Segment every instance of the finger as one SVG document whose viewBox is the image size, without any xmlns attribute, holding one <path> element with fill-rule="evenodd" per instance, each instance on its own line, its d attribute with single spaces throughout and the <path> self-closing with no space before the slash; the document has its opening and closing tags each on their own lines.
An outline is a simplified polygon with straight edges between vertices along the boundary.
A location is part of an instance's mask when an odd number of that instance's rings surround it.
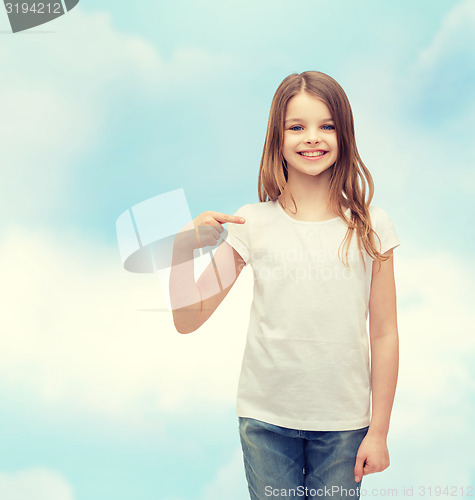
<svg viewBox="0 0 475 500">
<path fill-rule="evenodd" d="M 355 482 L 359 482 L 361 479 L 363 475 L 364 457 L 357 456 L 355 466 L 354 472 L 355 476 Z"/>
<path fill-rule="evenodd" d="M 210 213 L 215 220 L 222 224 L 227 223 L 236 223 L 240 224 L 245 223 L 245 218 L 238 216 L 230 215 L 217 212 L 210 211 Z"/>
</svg>

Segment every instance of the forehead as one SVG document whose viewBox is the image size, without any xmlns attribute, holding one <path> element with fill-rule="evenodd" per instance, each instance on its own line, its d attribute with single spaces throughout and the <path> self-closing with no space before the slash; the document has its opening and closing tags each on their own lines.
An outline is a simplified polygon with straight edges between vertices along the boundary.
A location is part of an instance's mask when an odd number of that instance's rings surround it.
<svg viewBox="0 0 475 500">
<path fill-rule="evenodd" d="M 309 119 L 322 118 L 327 118 L 332 116 L 329 108 L 322 100 L 306 93 L 299 93 L 291 98 L 287 103 L 285 115 L 286 119 L 290 117 L 309 118 Z"/>
</svg>

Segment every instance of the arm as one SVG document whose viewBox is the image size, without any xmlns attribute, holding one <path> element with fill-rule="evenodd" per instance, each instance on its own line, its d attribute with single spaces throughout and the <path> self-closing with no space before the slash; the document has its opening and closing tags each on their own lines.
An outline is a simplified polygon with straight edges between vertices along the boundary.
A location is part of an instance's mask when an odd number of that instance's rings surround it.
<svg viewBox="0 0 475 500">
<path fill-rule="evenodd" d="M 195 283 L 194 273 L 193 248 L 190 248 L 178 234 L 175 240 L 169 282 L 170 297 L 175 327 L 179 333 L 189 333 L 197 329 L 201 323 L 200 319 L 201 311 L 201 298 L 200 293 Z"/>
<path fill-rule="evenodd" d="M 391 257 L 385 262 L 374 262 L 369 305 L 371 356 L 372 404 L 372 417 L 368 432 L 359 449 L 355 467 L 355 480 L 358 481 L 364 475 L 385 470 L 389 465 L 389 455 L 386 442 L 389 426 L 391 412 L 397 383 L 399 356 L 397 321 L 396 292 L 395 287 L 393 253 L 392 249 L 385 253 Z"/>
<path fill-rule="evenodd" d="M 389 250 L 391 257 L 386 262 L 381 264 L 381 269 L 373 274 L 370 299 L 370 328 L 372 388 L 372 417 L 369 432 L 386 439 L 388 434 L 390 417 L 395 394 L 398 374 L 399 348 L 397 322 L 396 289 L 395 290 L 394 270 L 392 250 Z"/>
<path fill-rule="evenodd" d="M 169 282 L 170 298 L 175 328 L 179 333 L 186 334 L 197 330 L 214 312 L 235 283 L 245 263 L 239 254 L 223 239 L 211 261 L 195 284 L 193 250 L 196 246 L 194 230 L 184 230 L 176 236 L 173 249 L 172 265 Z M 201 236 L 199 245 L 203 246 L 216 243 L 215 235 L 205 244 L 205 232 L 200 230 Z M 238 218 L 220 214 L 220 220 L 231 223 Z M 221 233 L 223 229 L 219 226 L 216 230 Z"/>
</svg>

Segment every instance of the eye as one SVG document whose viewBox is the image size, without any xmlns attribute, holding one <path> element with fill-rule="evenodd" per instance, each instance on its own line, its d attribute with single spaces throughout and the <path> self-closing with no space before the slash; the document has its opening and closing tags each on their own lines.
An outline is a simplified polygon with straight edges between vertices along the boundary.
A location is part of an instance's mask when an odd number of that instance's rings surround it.
<svg viewBox="0 0 475 500">
<path fill-rule="evenodd" d="M 333 130 L 336 128 L 333 125 L 329 124 L 325 125 L 321 128 L 327 127 L 331 127 L 324 130 Z M 291 130 L 295 131 L 296 128 L 298 128 L 302 129 L 304 127 L 297 125 L 289 128 L 289 130 Z"/>
</svg>

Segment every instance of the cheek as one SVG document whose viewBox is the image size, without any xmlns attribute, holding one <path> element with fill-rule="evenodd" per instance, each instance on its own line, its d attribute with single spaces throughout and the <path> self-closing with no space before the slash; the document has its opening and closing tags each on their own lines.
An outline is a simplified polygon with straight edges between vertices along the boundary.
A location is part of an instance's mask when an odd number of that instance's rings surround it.
<svg viewBox="0 0 475 500">
<path fill-rule="evenodd" d="M 331 146 L 333 151 L 336 152 L 338 151 L 338 141 L 336 137 L 332 137 L 329 143 Z"/>
<path fill-rule="evenodd" d="M 291 141 L 287 139 L 288 140 L 284 140 L 283 144 L 282 149 L 285 153 L 286 150 L 288 152 L 292 147 L 292 145 Z"/>
<path fill-rule="evenodd" d="M 294 137 L 285 137 L 283 143 L 283 148 L 288 149 L 294 148 L 298 142 L 298 139 Z"/>
</svg>

